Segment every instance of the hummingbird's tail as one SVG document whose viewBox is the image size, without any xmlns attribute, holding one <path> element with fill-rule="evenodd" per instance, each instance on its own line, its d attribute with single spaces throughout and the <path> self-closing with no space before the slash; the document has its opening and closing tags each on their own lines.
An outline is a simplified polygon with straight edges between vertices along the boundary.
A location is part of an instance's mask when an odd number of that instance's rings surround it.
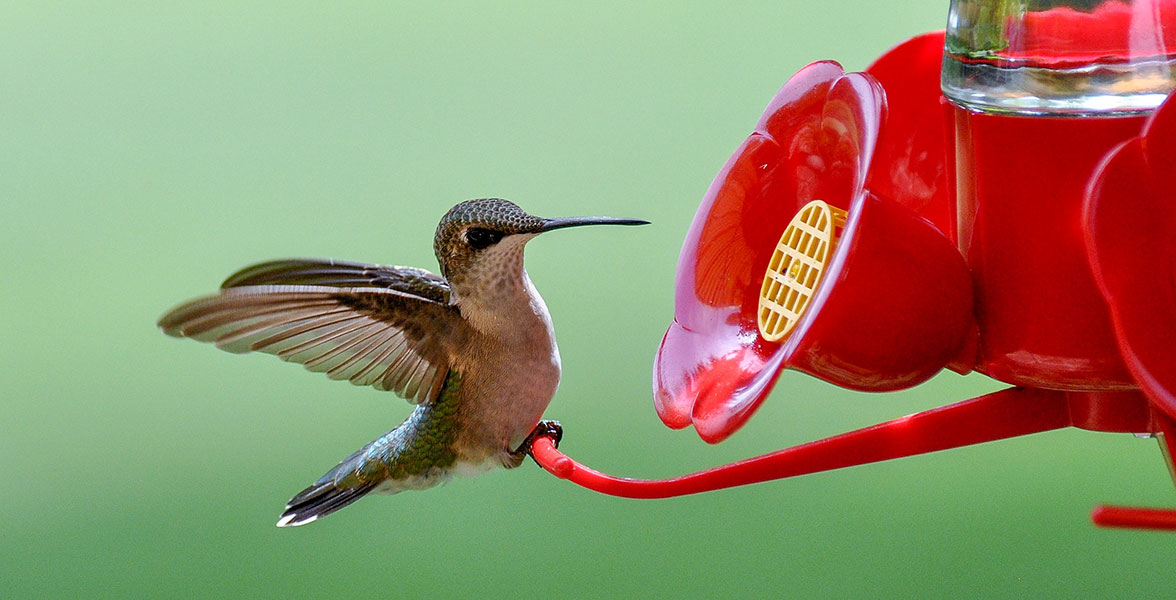
<svg viewBox="0 0 1176 600">
<path fill-rule="evenodd" d="M 309 523 L 343 508 L 368 493 L 378 485 L 376 482 L 366 482 L 354 487 L 342 487 L 331 482 L 314 484 L 293 497 L 287 504 L 285 510 L 277 523 L 277 527 L 299 526 Z"/>
<path fill-rule="evenodd" d="M 374 476 L 368 464 L 369 451 L 375 441 L 344 460 L 315 482 L 289 500 L 282 515 L 277 523 L 277 527 L 297 526 L 304 525 L 336 511 L 350 504 L 374 489 L 383 481 L 382 477 Z"/>
<path fill-rule="evenodd" d="M 370 492 L 395 493 L 407 489 L 423 489 L 434 486 L 448 479 L 455 456 L 444 436 L 435 432 L 438 420 L 431 416 L 435 406 L 419 406 L 407 420 L 395 429 L 368 444 L 341 462 L 311 485 L 292 497 L 276 525 L 280 527 L 304 525 L 345 507 Z"/>
</svg>

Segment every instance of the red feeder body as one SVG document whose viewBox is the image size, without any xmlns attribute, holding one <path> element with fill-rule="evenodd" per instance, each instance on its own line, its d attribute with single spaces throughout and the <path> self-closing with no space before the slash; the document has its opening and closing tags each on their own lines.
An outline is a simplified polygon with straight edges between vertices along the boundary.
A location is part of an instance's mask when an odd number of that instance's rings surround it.
<svg viewBox="0 0 1176 600">
<path fill-rule="evenodd" d="M 1110 149 L 1140 132 L 1146 117 L 1114 117 L 1098 118 L 1013 116 L 983 113 L 952 105 L 959 246 L 971 271 L 976 291 L 976 317 L 981 333 L 975 369 L 998 380 L 1021 386 L 1068 390 L 1121 390 L 1138 388 L 1119 356 L 1105 300 L 1095 284 L 1085 250 L 1083 211 L 1088 177 Z"/>
<path fill-rule="evenodd" d="M 1059 6 L 1035 11 L 1015 2 L 952 2 L 952 32 L 921 35 L 894 48 L 863 73 L 845 73 L 835 62 L 813 62 L 790 79 L 771 101 L 751 134 L 717 175 L 698 209 L 679 256 L 674 317 L 654 360 L 654 406 L 664 422 L 675 429 L 693 425 L 703 439 L 717 444 L 738 429 L 757 409 L 785 367 L 799 370 L 842 387 L 870 392 L 915 386 L 946 367 L 964 374 L 972 369 L 1016 387 L 706 471 L 659 482 L 614 478 L 575 463 L 546 439 L 536 441 L 534 456 L 551 473 L 603 493 L 639 498 L 667 497 L 851 466 L 1061 428 L 1156 434 L 1171 466 L 1176 444 L 1176 107 L 1171 57 L 1176 56 L 1176 0 L 1106 1 L 1087 12 Z M 1098 507 L 1091 517 L 1098 525 L 1176 530 L 1176 510 Z M 813 205 L 845 221 L 834 235 L 803 219 Z"/>
</svg>

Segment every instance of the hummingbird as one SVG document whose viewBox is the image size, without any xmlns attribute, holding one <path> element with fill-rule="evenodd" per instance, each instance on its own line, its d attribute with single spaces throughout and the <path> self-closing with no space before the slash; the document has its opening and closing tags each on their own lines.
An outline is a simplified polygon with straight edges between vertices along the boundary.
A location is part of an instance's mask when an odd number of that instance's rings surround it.
<svg viewBox="0 0 1176 600">
<path fill-rule="evenodd" d="M 417 406 L 400 425 L 359 449 L 290 500 L 276 525 L 280 527 L 304 525 L 341 509 L 369 493 L 392 493 L 429 488 L 449 480 L 454 474 L 477 474 L 497 467 L 514 468 L 522 463 L 536 435 L 560 435 L 558 423 L 540 420 L 558 388 L 562 365 L 549 312 L 523 266 L 524 245 L 539 234 L 558 229 L 590 225 L 648 225 L 648 221 L 606 217 L 540 218 L 527 213 L 513 203 L 497 197 L 462 201 L 441 217 L 433 244 L 441 275 L 416 268 L 319 259 L 278 259 L 245 268 L 225 279 L 218 294 L 188 301 L 165 314 L 157 324 L 168 335 L 215 343 L 218 348 L 238 354 L 258 350 L 336 379 L 395 393 Z"/>
</svg>

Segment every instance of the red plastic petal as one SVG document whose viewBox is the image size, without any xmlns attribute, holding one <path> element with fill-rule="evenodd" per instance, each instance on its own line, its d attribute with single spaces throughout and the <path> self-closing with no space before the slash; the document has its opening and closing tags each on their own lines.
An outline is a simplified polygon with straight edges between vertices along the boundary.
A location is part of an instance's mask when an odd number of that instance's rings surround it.
<svg viewBox="0 0 1176 600">
<path fill-rule="evenodd" d="M 773 248 L 790 219 L 806 203 L 817 198 L 845 209 L 861 193 L 876 141 L 883 103 L 880 87 L 868 75 L 845 73 L 838 64 L 825 61 L 807 66 L 790 79 L 770 103 L 756 129 L 720 171 L 700 205 L 680 254 L 676 283 L 675 316 L 655 359 L 653 384 L 656 409 L 667 426 L 683 427 L 692 422 L 706 441 L 717 442 L 734 432 L 751 414 L 770 389 L 782 362 L 781 344 L 766 342 L 757 334 L 755 315 L 760 284 Z"/>
<path fill-rule="evenodd" d="M 868 184 L 869 189 L 880 196 L 894 200 L 931 222 L 949 239 L 955 240 L 955 202 L 949 195 L 946 168 L 946 134 L 944 121 L 939 118 L 941 111 L 940 77 L 945 33 L 938 30 L 909 39 L 886 53 L 865 70 L 882 84 L 886 94 L 887 116 Z"/>
<path fill-rule="evenodd" d="M 1171 95 L 1157 110 L 1145 126 L 1142 142 L 1146 159 L 1160 188 L 1170 190 L 1176 189 L 1176 95 Z M 1176 231 L 1172 231 L 1171 235 L 1176 236 Z"/>
<path fill-rule="evenodd" d="M 1176 313 L 1176 189 L 1171 186 L 1171 161 L 1165 164 L 1147 160 L 1148 156 L 1171 156 L 1176 138 L 1176 96 L 1170 96 L 1148 125 L 1146 138 L 1128 141 L 1110 153 L 1092 178 L 1087 205 L 1087 248 L 1097 281 L 1109 305 L 1120 350 L 1133 376 L 1154 403 L 1171 416 L 1176 417 Z"/>
</svg>

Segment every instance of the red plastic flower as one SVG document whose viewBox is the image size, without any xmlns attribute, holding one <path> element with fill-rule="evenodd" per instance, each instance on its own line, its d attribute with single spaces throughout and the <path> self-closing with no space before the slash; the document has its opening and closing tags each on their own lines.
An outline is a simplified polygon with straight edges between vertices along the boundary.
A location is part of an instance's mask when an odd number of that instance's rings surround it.
<svg viewBox="0 0 1176 600">
<path fill-rule="evenodd" d="M 939 65 L 943 44 L 942 32 L 916 37 L 885 55 L 865 73 L 846 73 L 836 62 L 816 62 L 799 71 L 777 92 L 752 133 L 717 175 L 699 207 L 680 254 L 676 282 L 675 317 L 663 339 L 654 364 L 654 401 L 659 415 L 666 424 L 677 429 L 693 424 L 703 440 L 719 442 L 741 426 L 771 389 L 781 369 L 804 352 L 818 375 L 848 387 L 877 390 L 905 387 L 926 379 L 951 357 L 934 356 L 935 368 L 891 368 L 889 351 L 902 355 L 906 347 L 862 347 L 882 376 L 855 370 L 856 357 L 818 354 L 806 331 L 818 326 L 831 347 L 839 341 L 825 322 L 814 325 L 810 310 L 799 321 L 790 336 L 774 344 L 759 336 L 756 320 L 759 291 L 770 256 L 784 228 L 801 207 L 816 199 L 850 212 L 846 232 L 857 227 L 862 211 L 873 211 L 872 221 L 885 224 L 905 218 L 894 210 L 921 216 L 915 238 L 939 237 L 943 241 L 919 241 L 948 247 L 953 214 L 948 203 L 944 165 L 944 125 L 939 100 Z M 955 314 L 964 302 L 970 319 L 971 292 L 962 258 L 951 248 L 946 269 L 952 288 L 941 303 Z M 838 246 L 829 263 L 829 277 L 842 277 L 850 246 L 870 242 L 863 234 Z M 909 327 L 918 335 L 944 339 L 940 346 L 955 350 L 965 324 L 954 318 L 946 333 Z M 829 313 L 827 294 L 818 289 L 811 303 Z M 879 274 L 869 285 L 898 289 Z M 876 317 L 870 316 L 858 333 L 868 336 Z M 889 119 L 887 136 L 880 137 L 884 116 Z M 898 252 L 917 252 L 901 243 Z"/>
<path fill-rule="evenodd" d="M 1089 183 L 1086 210 L 1086 244 L 1096 280 L 1108 303 L 1120 351 L 1132 375 L 1152 401 L 1172 418 L 1176 417 L 1176 223 L 1176 99 L 1175 93 L 1149 119 L 1140 136 L 1123 143 L 1107 155 Z"/>
</svg>

